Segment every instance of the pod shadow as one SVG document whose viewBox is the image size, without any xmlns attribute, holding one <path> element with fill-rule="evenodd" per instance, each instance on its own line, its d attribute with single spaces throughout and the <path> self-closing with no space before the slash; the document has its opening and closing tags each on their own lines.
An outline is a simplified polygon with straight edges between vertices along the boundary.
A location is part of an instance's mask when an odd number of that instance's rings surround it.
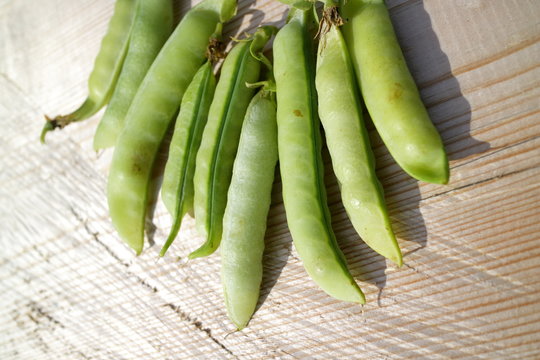
<svg viewBox="0 0 540 360">
<path fill-rule="evenodd" d="M 391 18 L 399 42 L 410 70 L 420 91 L 422 98 L 432 120 L 441 135 L 450 160 L 463 159 L 490 150 L 490 144 L 476 139 L 471 136 L 471 107 L 467 99 L 463 94 L 458 80 L 454 75 L 448 56 L 443 50 L 429 14 L 423 1 L 411 1 L 406 3 L 393 5 L 393 1 L 388 4 Z"/>
<path fill-rule="evenodd" d="M 145 233 L 150 247 L 155 246 L 155 235 L 158 227 L 154 223 L 154 215 L 158 202 L 165 168 L 168 158 L 169 149 L 174 127 L 175 121 L 172 121 L 163 140 L 158 151 L 154 165 L 151 172 L 148 194 L 145 224 Z M 173 117 L 176 119 L 178 115 L 178 109 Z"/>
<path fill-rule="evenodd" d="M 322 154 L 324 164 L 325 178 L 325 182 L 327 194 L 328 204 L 332 220 L 332 227 L 338 243 L 347 261 L 352 276 L 360 282 L 368 283 L 375 285 L 378 290 L 377 300 L 380 306 L 381 297 L 386 283 L 386 262 L 385 258 L 374 251 L 365 244 L 355 230 L 348 216 L 341 200 L 341 195 L 338 182 L 332 167 L 330 155 L 326 146 L 327 145 L 323 145 Z M 320 133 L 324 134 L 323 128 Z"/>
<path fill-rule="evenodd" d="M 175 25 L 179 23 L 182 17 L 195 5 L 192 0 L 173 0 L 173 20 Z"/>
<path fill-rule="evenodd" d="M 255 312 L 263 305 L 266 299 L 277 282 L 286 264 L 291 253 L 292 241 L 288 230 L 282 196 L 282 185 L 279 170 L 279 164 L 276 165 L 275 178 L 272 191 L 272 199 L 267 222 L 267 228 L 265 236 L 265 247 L 263 255 L 263 275 L 259 299 L 256 308 Z"/>
</svg>

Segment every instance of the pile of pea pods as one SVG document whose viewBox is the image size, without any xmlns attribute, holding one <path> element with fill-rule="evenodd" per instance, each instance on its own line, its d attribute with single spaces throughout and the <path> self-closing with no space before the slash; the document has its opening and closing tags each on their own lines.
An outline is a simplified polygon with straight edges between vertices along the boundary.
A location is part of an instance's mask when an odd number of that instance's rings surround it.
<svg viewBox="0 0 540 360">
<path fill-rule="evenodd" d="M 173 31 L 172 0 L 118 0 L 89 79 L 89 96 L 72 114 L 46 119 L 41 140 L 50 131 L 90 117 L 108 103 L 94 138 L 95 150 L 115 147 L 106 190 L 111 220 L 120 237 L 139 255 L 143 248 L 148 204 L 154 184 L 153 172 L 161 146 L 169 131 L 173 129 L 160 195 L 172 218 L 173 225 L 160 253 L 162 257 L 178 234 L 183 217 L 190 213 L 205 242 L 188 256 L 192 259 L 211 255 L 221 245 L 221 276 L 228 315 L 238 329 L 244 328 L 255 311 L 262 279 L 262 260 L 265 232 L 275 168 L 279 159 L 287 221 L 295 247 L 309 276 L 328 294 L 336 299 L 363 304 L 365 296 L 352 276 L 332 230 L 323 177 L 320 122 L 323 128 L 334 171 L 339 182 L 343 204 L 354 228 L 365 243 L 398 266 L 402 266 L 402 255 L 388 216 L 382 187 L 376 176 L 374 159 L 362 115 L 360 95 L 381 138 L 398 164 L 411 176 L 422 181 L 445 184 L 449 177 L 448 160 L 440 137 L 430 119 L 402 54 L 383 0 L 350 0 L 343 4 L 329 0 L 318 11 L 311 0 L 279 0 L 290 5 L 287 23 L 279 30 L 272 26 L 261 26 L 254 33 L 235 43 L 226 57 L 223 50 L 222 26 L 236 14 L 236 0 L 204 0 L 189 10 Z M 273 64 L 262 50 L 273 36 Z M 216 63 L 223 58 L 223 62 L 216 79 Z"/>
</svg>

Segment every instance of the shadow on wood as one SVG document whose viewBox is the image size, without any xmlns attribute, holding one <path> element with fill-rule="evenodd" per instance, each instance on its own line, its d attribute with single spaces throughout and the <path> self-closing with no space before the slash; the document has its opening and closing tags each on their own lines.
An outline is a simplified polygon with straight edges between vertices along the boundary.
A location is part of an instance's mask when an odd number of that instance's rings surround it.
<svg viewBox="0 0 540 360">
<path fill-rule="evenodd" d="M 452 68 L 447 55 L 441 48 L 439 39 L 433 28 L 430 16 L 426 9 L 423 1 L 413 1 L 404 6 L 398 5 L 390 8 L 390 15 L 400 44 L 410 70 L 421 93 L 422 98 L 432 120 L 441 135 L 450 160 L 458 160 L 489 150 L 491 144 L 477 140 L 470 136 L 471 107 L 466 97 L 462 94 L 459 82 L 452 74 Z"/>
</svg>

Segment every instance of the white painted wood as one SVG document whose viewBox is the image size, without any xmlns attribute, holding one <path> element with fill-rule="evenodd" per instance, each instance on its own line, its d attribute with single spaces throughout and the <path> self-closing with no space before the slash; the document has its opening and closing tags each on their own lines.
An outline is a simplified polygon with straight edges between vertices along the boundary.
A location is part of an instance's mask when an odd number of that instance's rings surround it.
<svg viewBox="0 0 540 360">
<path fill-rule="evenodd" d="M 74 109 L 86 96 L 86 81 L 113 8 L 113 1 L 0 0 L 0 272 L 0 359 L 294 359 L 538 359 L 540 355 L 540 204 L 540 42 L 540 2 L 533 0 L 388 0 L 388 4 L 402 48 L 431 115 L 444 140 L 451 160 L 451 183 L 446 186 L 418 183 L 399 170 L 373 130 L 371 134 L 378 168 L 406 264 L 399 270 L 366 247 L 354 232 L 341 205 L 338 188 L 326 155 L 327 187 L 335 231 L 356 278 L 367 295 L 368 303 L 363 308 L 330 299 L 307 277 L 292 245 L 284 217 L 279 178 L 275 183 L 268 230 L 262 305 L 245 331 L 235 332 L 225 313 L 219 280 L 219 254 L 186 263 L 185 256 L 202 242 L 189 218 L 184 223 L 180 235 L 164 260 L 155 260 L 170 226 L 169 216 L 160 204 L 155 213 L 156 243 L 137 258 L 118 240 L 109 221 L 104 191 L 110 151 L 97 156 L 90 147 L 98 117 L 50 135 L 46 147 L 37 142 L 43 114 L 53 115 Z M 237 35 L 265 21 L 283 25 L 286 7 L 273 0 L 242 0 L 237 17 L 225 28 L 228 34 Z M 178 2 L 176 14 L 185 13 L 191 2 Z"/>
</svg>

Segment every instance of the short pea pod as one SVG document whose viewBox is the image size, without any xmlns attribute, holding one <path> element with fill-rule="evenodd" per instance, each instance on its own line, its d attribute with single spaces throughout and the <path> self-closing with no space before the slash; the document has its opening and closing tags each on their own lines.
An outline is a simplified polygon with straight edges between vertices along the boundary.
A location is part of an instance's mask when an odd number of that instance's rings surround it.
<svg viewBox="0 0 540 360">
<path fill-rule="evenodd" d="M 449 177 L 449 165 L 442 141 L 423 104 L 413 78 L 410 73 L 396 38 L 388 12 L 383 0 L 350 0 L 343 5 L 342 14 L 348 21 L 343 27 L 343 33 L 349 48 L 352 61 L 366 106 L 377 130 L 388 149 L 398 164 L 411 176 L 422 181 L 445 184 Z"/>
<path fill-rule="evenodd" d="M 236 0 L 205 0 L 193 8 L 185 15 L 152 64 L 138 90 L 126 116 L 126 123 L 117 141 L 110 170 L 107 191 L 111 219 L 121 238 L 139 254 L 142 250 L 144 241 L 144 228 L 150 176 L 161 143 L 178 109 L 184 92 L 204 60 L 209 39 L 219 24 L 231 18 L 236 10 Z"/>
<path fill-rule="evenodd" d="M 326 293 L 338 299 L 358 303 L 365 303 L 365 297 L 348 270 L 345 258 L 339 248 L 331 226 L 331 220 L 327 203 L 323 174 L 319 125 L 317 117 L 316 94 L 314 81 L 315 67 L 313 55 L 312 34 L 308 31 L 311 24 L 311 11 L 303 11 L 291 9 L 290 20 L 278 33 L 274 41 L 274 73 L 276 81 L 278 138 L 278 145 L 283 191 L 283 197 L 288 224 L 294 244 L 309 275 Z"/>
<path fill-rule="evenodd" d="M 263 272 L 262 261 L 267 218 L 271 200 L 271 193 L 276 163 L 278 158 L 277 143 L 276 106 L 274 94 L 263 88 L 254 97 L 249 104 L 243 124 L 231 181 L 228 191 L 227 203 L 223 219 L 223 237 L 221 247 L 221 276 L 228 316 L 239 329 L 244 328 L 254 312 L 258 301 Z"/>
<path fill-rule="evenodd" d="M 400 266 L 402 262 L 402 255 L 392 229 L 385 203 L 382 187 L 376 176 L 374 159 L 370 146 L 368 133 L 363 122 L 361 108 L 355 82 L 354 75 L 347 48 L 339 28 L 332 21 L 339 17 L 336 7 L 329 7 L 324 10 L 324 21 L 328 24 L 326 32 L 322 32 L 319 44 L 316 75 L 316 86 L 318 95 L 319 115 L 324 128 L 328 147 L 336 176 L 340 184 L 342 200 L 347 213 L 356 231 L 371 248 Z"/>
<path fill-rule="evenodd" d="M 94 136 L 94 149 L 97 150 L 113 146 L 124 124 L 124 119 L 137 90 L 149 68 L 165 42 L 171 33 L 173 12 L 172 0 L 139 0 L 127 54 L 118 81 L 108 105 Z"/>
<path fill-rule="evenodd" d="M 195 188 L 194 201 L 194 210 L 197 229 L 207 239 L 201 247 L 190 254 L 190 258 L 207 256 L 213 253 L 219 246 L 222 234 L 223 216 L 227 199 L 227 192 L 230 182 L 235 154 L 237 150 L 240 133 L 245 113 L 254 92 L 246 83 L 255 83 L 259 78 L 261 63 L 252 53 L 260 52 L 275 30 L 271 27 L 260 27 L 250 39 L 242 41 L 235 45 L 225 59 L 212 103 L 210 107 L 207 125 L 204 130 L 201 145 L 197 155 L 194 179 Z"/>
<path fill-rule="evenodd" d="M 41 134 L 41 142 L 45 143 L 45 137 L 48 132 L 57 128 L 62 128 L 73 122 L 84 120 L 90 117 L 100 110 L 108 101 L 116 85 L 127 51 L 137 7 L 137 0 L 117 0 L 115 6 L 113 15 L 109 23 L 107 32 L 102 41 L 101 46 L 88 81 L 88 96 L 81 106 L 76 110 L 70 114 L 57 116 L 51 119 L 46 116 L 46 122 Z"/>
<path fill-rule="evenodd" d="M 193 204 L 194 190 L 193 179 L 196 155 L 201 142 L 202 133 L 207 121 L 209 108 L 215 91 L 216 81 L 211 62 L 207 60 L 198 71 L 187 89 L 182 100 L 179 114 L 176 121 L 174 131 L 169 150 L 169 156 L 165 168 L 162 189 L 162 199 L 173 219 L 171 231 L 159 255 L 163 256 L 174 240 L 179 231 L 182 219 L 186 213 L 193 211 Z"/>
</svg>

